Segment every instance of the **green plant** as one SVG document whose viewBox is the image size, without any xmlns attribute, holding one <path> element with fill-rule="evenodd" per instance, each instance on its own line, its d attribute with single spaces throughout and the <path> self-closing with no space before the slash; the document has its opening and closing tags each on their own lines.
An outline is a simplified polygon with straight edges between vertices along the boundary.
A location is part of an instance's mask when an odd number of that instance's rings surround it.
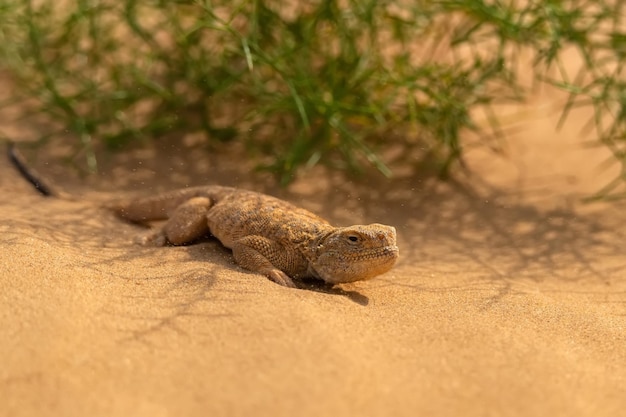
<svg viewBox="0 0 626 417">
<path fill-rule="evenodd" d="M 243 141 L 249 151 L 266 155 L 263 166 L 275 172 L 286 184 L 301 166 L 322 162 L 338 168 L 359 169 L 366 161 L 388 176 L 390 172 L 380 155 L 382 150 L 396 146 L 416 164 L 425 158 L 445 176 L 463 153 L 461 138 L 466 131 L 480 129 L 471 116 L 480 108 L 493 115 L 492 106 L 502 100 L 519 100 L 525 96 L 514 65 L 519 50 L 534 50 L 536 76 L 572 93 L 563 115 L 573 106 L 592 104 L 596 108 L 598 135 L 624 167 L 624 98 L 621 65 L 626 35 L 621 32 L 621 2 L 544 1 L 540 2 L 426 1 L 322 0 L 287 3 L 267 0 L 203 1 L 103 1 L 81 0 L 65 4 L 51 0 L 5 0 L 0 12 L 0 65 L 8 70 L 19 87 L 16 94 L 29 102 L 32 114 L 52 121 L 60 128 L 54 134 L 74 133 L 91 169 L 96 170 L 96 143 L 118 148 L 136 139 L 151 139 L 169 131 L 204 132 L 211 141 Z M 572 80 L 563 70 L 548 78 L 559 65 L 563 49 L 575 46 L 585 58 L 585 65 Z M 493 147 L 499 132 L 497 120 L 492 115 L 490 132 L 484 132 L 483 145 Z M 603 192 L 612 194 L 622 183 L 617 181 Z"/>
</svg>

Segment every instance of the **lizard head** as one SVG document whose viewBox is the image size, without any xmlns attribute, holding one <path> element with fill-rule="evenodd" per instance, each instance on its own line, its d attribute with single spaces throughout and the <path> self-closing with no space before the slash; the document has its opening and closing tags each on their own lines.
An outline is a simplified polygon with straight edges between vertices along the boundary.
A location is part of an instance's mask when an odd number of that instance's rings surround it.
<svg viewBox="0 0 626 417">
<path fill-rule="evenodd" d="M 337 228 L 319 241 L 316 250 L 316 257 L 310 263 L 311 273 L 329 283 L 343 283 L 369 279 L 386 272 L 392 268 L 399 256 L 399 252 L 396 242 L 396 231 L 394 227 L 379 224 L 359 225 Z"/>
</svg>

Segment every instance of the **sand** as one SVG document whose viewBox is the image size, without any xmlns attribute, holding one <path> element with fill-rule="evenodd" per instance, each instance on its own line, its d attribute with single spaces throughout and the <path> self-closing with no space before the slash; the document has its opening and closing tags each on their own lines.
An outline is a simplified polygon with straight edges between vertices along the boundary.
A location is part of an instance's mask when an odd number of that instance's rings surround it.
<svg viewBox="0 0 626 417">
<path fill-rule="evenodd" d="M 469 174 L 447 183 L 411 174 L 387 181 L 372 173 L 365 178 L 346 178 L 317 169 L 302 176 L 287 190 L 279 190 L 270 180 L 223 151 L 209 153 L 170 142 L 105 158 L 101 175 L 84 178 L 58 158 L 67 148 L 53 144 L 27 156 L 44 174 L 79 198 L 75 201 L 41 198 L 2 158 L 0 170 L 0 415 L 9 416 L 491 416 L 618 416 L 626 410 L 626 204 L 581 204 L 580 198 L 599 188 L 614 171 L 598 172 L 603 150 L 583 149 L 576 118 L 561 131 L 554 131 L 555 116 L 546 117 L 542 106 L 530 104 L 507 143 L 503 157 L 479 149 L 468 154 Z M 398 227 L 401 258 L 395 269 L 378 278 L 330 290 L 310 283 L 300 290 L 284 288 L 236 266 L 230 253 L 213 240 L 178 248 L 142 248 L 130 244 L 140 227 L 122 222 L 98 206 L 98 202 L 124 194 L 146 194 L 157 190 L 208 183 L 222 183 L 270 192 L 312 210 L 338 224 L 381 222 Z"/>
</svg>

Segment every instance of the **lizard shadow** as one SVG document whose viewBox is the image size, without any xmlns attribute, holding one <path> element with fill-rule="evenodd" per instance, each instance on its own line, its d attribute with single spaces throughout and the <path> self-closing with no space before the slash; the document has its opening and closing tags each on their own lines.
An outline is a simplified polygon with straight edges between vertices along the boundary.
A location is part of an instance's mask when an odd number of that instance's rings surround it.
<svg viewBox="0 0 626 417">
<path fill-rule="evenodd" d="M 298 289 L 320 293 L 341 296 L 345 297 L 351 301 L 362 306 L 367 306 L 370 298 L 357 291 L 344 289 L 334 284 L 330 284 L 313 278 L 298 279 L 299 284 Z"/>
</svg>

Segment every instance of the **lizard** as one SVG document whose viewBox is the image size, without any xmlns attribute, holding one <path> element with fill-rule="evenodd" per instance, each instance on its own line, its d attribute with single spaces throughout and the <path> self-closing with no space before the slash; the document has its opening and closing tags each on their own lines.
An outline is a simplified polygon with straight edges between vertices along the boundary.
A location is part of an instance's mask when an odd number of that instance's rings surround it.
<svg viewBox="0 0 626 417">
<path fill-rule="evenodd" d="M 121 218 L 131 222 L 142 223 L 165 220 L 163 225 L 139 236 L 135 239 L 137 243 L 148 246 L 184 245 L 210 234 L 219 240 L 221 244 L 232 251 L 234 259 L 239 266 L 265 276 L 276 283 L 287 287 L 298 288 L 292 279 L 311 278 L 319 279 L 329 284 L 338 284 L 370 279 L 389 271 L 397 261 L 399 255 L 395 227 L 376 223 L 343 227 L 333 226 L 326 220 L 304 209 L 272 196 L 248 190 L 217 185 L 208 185 L 181 189 L 145 197 L 114 201 L 104 204 L 106 208 L 112 211 Z M 9 157 L 24 177 L 34 185 L 44 195 L 57 195 L 34 171 L 30 170 L 16 148 L 9 144 Z"/>
</svg>

